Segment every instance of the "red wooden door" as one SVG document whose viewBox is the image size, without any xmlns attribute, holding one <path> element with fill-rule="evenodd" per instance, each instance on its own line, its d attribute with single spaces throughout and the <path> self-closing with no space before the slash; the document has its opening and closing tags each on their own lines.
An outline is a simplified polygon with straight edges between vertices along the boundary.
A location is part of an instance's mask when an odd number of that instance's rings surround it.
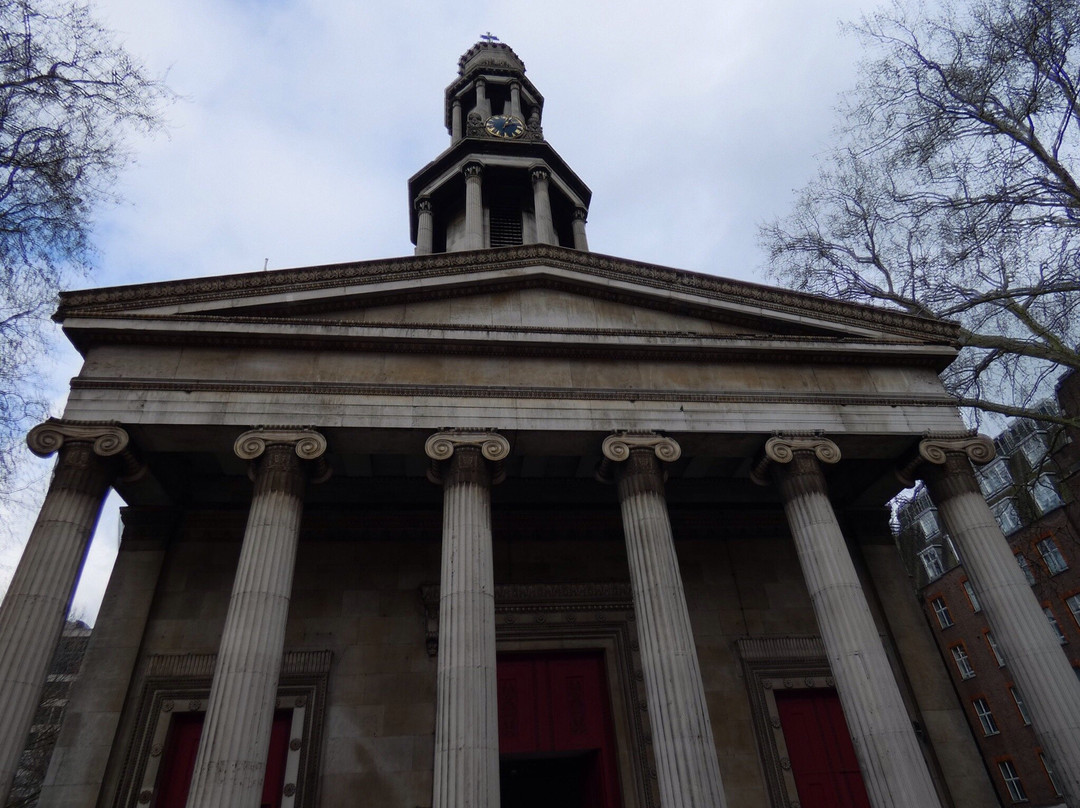
<svg viewBox="0 0 1080 808">
<path fill-rule="evenodd" d="M 539 786 L 553 779 L 574 780 L 573 787 L 563 782 L 558 788 L 572 788 L 573 794 L 558 793 L 560 801 L 589 808 L 616 808 L 619 804 L 618 778 L 605 666 L 602 652 L 526 654 L 500 656 L 498 662 L 498 694 L 500 753 L 504 761 L 517 761 L 513 769 Z"/>
<path fill-rule="evenodd" d="M 163 754 L 155 791 L 154 808 L 185 808 L 206 713 L 192 713 L 173 714 Z M 261 808 L 280 808 L 281 802 L 292 717 L 290 710 L 278 710 L 274 716 L 261 804 Z"/>
<path fill-rule="evenodd" d="M 810 689 L 775 692 L 776 702 L 801 805 L 805 808 L 871 808 L 838 697 L 834 690 Z"/>
</svg>

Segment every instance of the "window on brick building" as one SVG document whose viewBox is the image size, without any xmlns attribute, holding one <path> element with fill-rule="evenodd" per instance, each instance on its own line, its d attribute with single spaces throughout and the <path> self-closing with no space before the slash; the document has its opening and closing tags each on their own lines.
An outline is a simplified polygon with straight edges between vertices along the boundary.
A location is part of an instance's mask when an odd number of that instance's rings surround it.
<svg viewBox="0 0 1080 808">
<path fill-rule="evenodd" d="M 984 634 L 986 641 L 999 667 L 1005 666 L 1005 660 L 991 632 L 987 631 Z"/>
<path fill-rule="evenodd" d="M 928 578 L 935 579 L 944 574 L 944 569 L 940 547 L 936 546 L 931 546 L 920 552 L 919 556 L 923 564 Z"/>
<path fill-rule="evenodd" d="M 917 523 L 924 537 L 928 539 L 935 537 L 940 531 L 939 524 L 934 510 L 928 510 L 919 516 Z"/>
<path fill-rule="evenodd" d="M 1058 797 L 1064 795 L 1052 769 L 1046 759 L 1044 754 L 1040 752 L 1039 757 L 1042 764 L 1052 787 Z"/>
<path fill-rule="evenodd" d="M 978 481 L 984 497 L 991 497 L 1013 482 L 1008 466 L 1004 459 L 999 459 L 994 462 L 981 468 L 977 473 Z"/>
<path fill-rule="evenodd" d="M 1031 719 L 1024 702 L 1018 690 L 1015 686 L 1011 686 L 1009 689 L 1025 727 L 1031 724 Z"/>
<path fill-rule="evenodd" d="M 981 606 L 972 586 L 969 580 L 964 580 L 962 584 L 965 593 L 974 612 L 981 612 Z"/>
<path fill-rule="evenodd" d="M 1023 572 L 1028 584 L 1033 586 L 1035 583 L 1035 579 L 1028 561 L 1026 557 L 1023 553 L 1017 553 L 1015 557 L 1019 566 Z"/>
<path fill-rule="evenodd" d="M 1047 444 L 1044 436 L 1040 433 L 1036 432 L 1024 439 L 1020 445 L 1020 449 L 1025 458 L 1032 469 L 1036 469 L 1047 454 Z"/>
<path fill-rule="evenodd" d="M 944 629 L 954 625 L 946 603 L 943 598 L 939 597 L 932 600 L 931 604 L 937 617 L 940 627 Z"/>
<path fill-rule="evenodd" d="M 1041 475 L 1031 483 L 1029 490 L 1041 515 L 1062 506 L 1063 502 L 1058 492 L 1057 487 L 1052 478 L 1047 475 Z"/>
<path fill-rule="evenodd" d="M 1057 636 L 1060 643 L 1065 644 L 1067 643 L 1067 639 L 1062 631 L 1054 613 L 1051 607 L 1047 606 L 1044 606 L 1043 610 L 1048 620 Z"/>
<path fill-rule="evenodd" d="M 975 676 L 975 673 L 969 659 L 964 646 L 961 644 L 954 646 L 950 649 L 956 665 L 962 679 L 969 679 Z"/>
<path fill-rule="evenodd" d="M 1001 500 L 992 506 L 993 515 L 1003 532 L 1007 535 L 1012 533 L 1020 527 L 1020 520 L 1014 504 L 1010 498 L 1006 498 Z"/>
<path fill-rule="evenodd" d="M 984 698 L 978 698 L 972 701 L 974 708 L 978 717 L 985 736 L 995 735 L 999 733 L 998 727 L 995 721 L 988 703 Z"/>
<path fill-rule="evenodd" d="M 1069 596 L 1065 601 L 1076 623 L 1080 628 L 1080 594 Z"/>
<path fill-rule="evenodd" d="M 1068 566 L 1057 545 L 1053 538 L 1048 537 L 1038 542 L 1036 546 L 1048 571 L 1052 576 L 1068 570 Z"/>
<path fill-rule="evenodd" d="M 998 767 L 1004 782 L 1009 792 L 1010 796 L 1014 802 L 1022 802 L 1027 800 L 1026 793 L 1023 788 L 1021 781 L 1011 761 L 1006 760 L 998 762 Z"/>
</svg>

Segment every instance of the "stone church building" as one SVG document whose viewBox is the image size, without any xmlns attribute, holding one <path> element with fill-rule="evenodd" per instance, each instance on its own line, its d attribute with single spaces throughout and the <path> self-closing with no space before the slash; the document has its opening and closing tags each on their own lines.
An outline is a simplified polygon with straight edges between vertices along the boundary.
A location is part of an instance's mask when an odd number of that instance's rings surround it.
<svg viewBox="0 0 1080 808">
<path fill-rule="evenodd" d="M 449 147 L 409 181 L 414 257 L 64 293 L 57 318 L 84 360 L 63 415 L 32 430 L 30 448 L 57 463 L 45 502 L 0 613 L 0 794 L 6 794 L 103 498 L 111 486 L 126 500 L 119 554 L 40 796 L 41 808 L 296 807 L 509 808 L 556 804 L 570 808 L 990 806 L 1000 803 L 902 567 L 890 532 L 887 501 L 916 478 L 925 479 L 1030 709 L 1038 741 L 1072 807 L 1080 797 L 1080 687 L 980 493 L 970 464 L 991 459 L 987 439 L 967 433 L 937 375 L 957 354 L 953 324 L 592 253 L 585 238 L 590 191 L 543 138 L 543 98 L 507 45 L 486 40 L 470 48 L 445 96 Z"/>
</svg>

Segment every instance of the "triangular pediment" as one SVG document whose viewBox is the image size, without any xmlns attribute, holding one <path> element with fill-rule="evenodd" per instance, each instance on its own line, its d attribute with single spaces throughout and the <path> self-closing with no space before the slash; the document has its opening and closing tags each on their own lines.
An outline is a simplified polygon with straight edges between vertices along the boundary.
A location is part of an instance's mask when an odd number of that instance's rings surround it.
<svg viewBox="0 0 1080 808">
<path fill-rule="evenodd" d="M 154 331 L 158 340 L 171 330 L 179 340 L 196 331 L 204 335 L 216 330 L 234 340 L 246 333 L 263 340 L 286 336 L 311 342 L 321 338 L 370 340 L 468 341 L 478 350 L 485 341 L 533 339 L 559 342 L 565 348 L 620 342 L 660 348 L 666 339 L 686 350 L 738 341 L 796 344 L 808 342 L 947 346 L 955 342 L 955 325 L 748 283 L 543 245 L 197 279 L 63 294 L 57 318 L 79 348 L 111 328 L 107 322 L 143 323 L 133 331 Z"/>
</svg>

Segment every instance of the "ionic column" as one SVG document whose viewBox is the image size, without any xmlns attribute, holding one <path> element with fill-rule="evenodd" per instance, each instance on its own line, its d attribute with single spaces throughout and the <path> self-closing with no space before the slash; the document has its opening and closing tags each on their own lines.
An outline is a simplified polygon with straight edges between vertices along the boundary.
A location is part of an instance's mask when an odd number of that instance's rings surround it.
<svg viewBox="0 0 1080 808">
<path fill-rule="evenodd" d="M 31 451 L 42 457 L 59 452 L 47 494 L 0 609 L 0 805 L 6 804 L 19 759 L 40 700 L 48 666 L 62 629 L 108 487 L 120 466 L 118 460 L 127 453 L 129 435 L 118 426 L 105 424 L 82 424 L 52 419 L 32 429 L 27 439 Z"/>
<path fill-rule="evenodd" d="M 466 181 L 465 219 L 466 231 L 463 250 L 481 249 L 484 247 L 482 190 L 482 178 L 483 168 L 481 164 L 474 162 L 470 162 L 464 166 L 463 171 Z"/>
<path fill-rule="evenodd" d="M 522 119 L 522 114 L 520 98 L 520 83 L 514 80 L 510 85 L 511 96 L 510 105 L 511 115 L 518 118 L 519 120 Z"/>
<path fill-rule="evenodd" d="M 587 210 L 582 207 L 576 207 L 573 214 L 572 224 L 574 243 L 574 248 L 580 251 L 588 251 L 588 245 L 586 235 L 586 230 Z"/>
<path fill-rule="evenodd" d="M 432 808 L 499 808 L 499 759 L 493 566 L 490 515 L 490 485 L 499 480 L 500 468 L 489 465 L 503 460 L 510 454 L 507 439 L 494 433 L 450 431 L 433 434 L 424 447 L 433 464 L 430 479 L 443 484 L 444 504 L 437 669 L 437 703 L 433 795 Z"/>
<path fill-rule="evenodd" d="M 452 144 L 461 140 L 463 136 L 463 128 L 462 105 L 460 99 L 455 99 L 452 105 L 451 130 Z"/>
<path fill-rule="evenodd" d="M 419 197 L 414 204 L 417 212 L 417 237 L 415 255 L 423 255 L 430 254 L 433 249 L 433 222 L 432 205 L 430 199 L 426 197 Z"/>
<path fill-rule="evenodd" d="M 766 445 L 765 458 L 755 470 L 754 480 L 761 483 L 768 464 L 779 487 L 788 521 L 870 801 L 875 808 L 927 808 L 940 803 L 834 511 L 829 500 L 820 462 L 835 463 L 841 458 L 838 447 L 831 441 L 819 438 L 770 438 Z"/>
<path fill-rule="evenodd" d="M 682 452 L 675 440 L 648 433 L 617 433 L 606 438 L 601 449 L 617 482 L 632 585 L 640 650 L 662 804 L 663 808 L 721 807 L 726 804 L 687 605 L 666 506 L 661 461 L 676 461 Z"/>
<path fill-rule="evenodd" d="M 927 438 L 920 443 L 919 456 L 924 462 L 919 471 L 955 545 L 999 645 L 1031 712 L 1033 728 L 1070 806 L 1080 806 L 1080 683 L 1030 586 L 982 494 L 969 460 L 983 465 L 994 458 L 993 442 L 986 436 Z"/>
<path fill-rule="evenodd" d="M 219 648 L 203 731 L 187 803 L 188 808 L 259 808 L 284 644 L 284 638 L 308 469 L 303 461 L 317 461 L 325 453 L 326 441 L 318 432 L 296 429 L 258 429 L 241 434 L 233 448 L 241 459 L 252 461 L 252 474 L 255 486 L 223 634 Z M 328 477 L 324 463 L 318 461 L 316 483 Z"/>
<path fill-rule="evenodd" d="M 533 168 L 531 172 L 532 183 L 534 192 L 534 208 L 538 243 L 556 245 L 557 241 L 553 223 L 549 192 L 549 173 L 546 168 L 539 166 Z"/>
</svg>

